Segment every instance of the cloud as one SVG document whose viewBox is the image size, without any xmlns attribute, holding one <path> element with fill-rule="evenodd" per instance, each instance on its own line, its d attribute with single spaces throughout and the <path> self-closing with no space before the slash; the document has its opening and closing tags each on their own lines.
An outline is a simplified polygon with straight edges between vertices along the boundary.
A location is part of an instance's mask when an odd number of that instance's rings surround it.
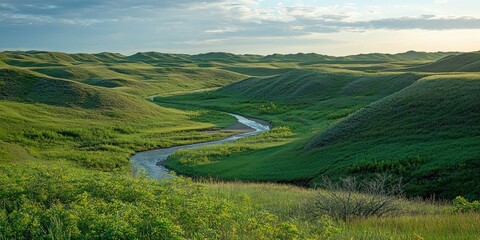
<svg viewBox="0 0 480 240">
<path fill-rule="evenodd" d="M 436 18 L 430 15 L 424 15 L 424 16 L 412 18 L 412 17 L 395 18 L 374 20 L 366 22 L 358 22 L 352 25 L 352 27 L 356 27 L 368 29 L 391 29 L 395 30 L 408 29 L 439 30 L 466 29 L 480 29 L 480 18 L 467 17 L 447 18 Z"/>
<path fill-rule="evenodd" d="M 0 45 L 7 47 L 22 46 L 35 46 L 77 45 L 105 47 L 132 48 L 139 46 L 145 49 L 190 47 L 206 45 L 213 46 L 255 46 L 265 43 L 278 44 L 285 47 L 287 42 L 298 45 L 307 44 L 328 44 L 339 41 L 325 36 L 329 34 L 367 32 L 384 29 L 395 31 L 414 29 L 435 30 L 470 29 L 480 29 L 480 18 L 457 14 L 452 17 L 440 11 L 424 11 L 414 14 L 409 11 L 396 9 L 396 5 L 369 6 L 349 3 L 359 1 L 339 1 L 333 5 L 307 0 L 283 1 L 259 0 L 123 0 L 3 0 L 0 4 L 0 35 L 9 37 L 0 38 Z M 434 4 L 430 2 L 429 6 L 443 6 L 449 4 Z M 385 11 L 395 9 L 395 15 Z M 61 41 L 68 36 L 69 41 Z"/>
<path fill-rule="evenodd" d="M 232 32 L 236 32 L 239 30 L 236 28 L 231 27 L 228 27 L 224 28 L 211 29 L 204 31 L 207 33 L 225 33 Z"/>
</svg>

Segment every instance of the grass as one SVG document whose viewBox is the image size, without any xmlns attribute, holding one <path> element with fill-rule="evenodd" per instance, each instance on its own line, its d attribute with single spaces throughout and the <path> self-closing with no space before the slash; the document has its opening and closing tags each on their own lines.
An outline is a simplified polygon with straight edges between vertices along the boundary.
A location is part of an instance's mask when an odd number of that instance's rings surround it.
<svg viewBox="0 0 480 240">
<path fill-rule="evenodd" d="M 310 70 L 296 70 L 282 75 L 266 78 L 251 78 L 214 91 L 178 96 L 155 98 L 159 102 L 175 102 L 240 113 L 268 120 L 275 126 L 288 126 L 294 133 L 277 144 L 265 144 L 253 151 L 247 149 L 234 153 L 227 153 L 217 160 L 198 164 L 180 164 L 178 155 L 167 161 L 173 169 L 194 175 L 211 176 L 227 179 L 305 183 L 314 184 L 323 174 L 335 178 L 350 175 L 365 177 L 375 173 L 388 171 L 405 179 L 409 196 L 428 196 L 433 195 L 453 199 L 457 194 L 479 199 L 473 179 L 477 179 L 475 160 L 478 156 L 478 97 L 475 93 L 479 85 L 478 74 L 431 75 L 408 73 L 385 73 L 367 74 L 348 72 L 342 74 L 338 72 L 327 73 Z M 196 158 L 204 158 L 200 149 Z"/>
<path fill-rule="evenodd" d="M 409 70 L 417 71 L 430 72 L 478 72 L 480 69 L 480 52 L 472 52 L 470 53 L 466 53 L 458 55 L 450 56 L 445 57 L 435 62 L 426 64 L 422 66 L 413 67 Z"/>
<path fill-rule="evenodd" d="M 112 53 L 76 54 L 31 51 L 0 53 L 0 187 L 0 239 L 30 238 L 91 239 L 349 239 L 469 239 L 478 236 L 478 213 L 458 214 L 451 205 L 401 199 L 402 216 L 396 218 L 360 219 L 348 223 L 334 222 L 328 218 L 310 219 L 305 209 L 316 190 L 260 181 L 287 182 L 302 185 L 314 184 L 322 174 L 337 177 L 348 175 L 368 176 L 379 172 L 388 171 L 420 184 L 406 186 L 411 195 L 435 193 L 445 198 L 459 194 L 477 200 L 478 112 L 478 74 L 441 74 L 404 72 L 411 66 L 434 61 L 456 53 L 409 53 L 393 55 L 373 54 L 337 58 L 313 54 L 259 56 L 222 53 L 191 55 L 147 52 L 128 56 Z M 234 124 L 234 118 L 219 111 L 233 112 L 269 121 L 275 127 L 269 132 L 223 145 L 177 152 L 166 164 L 180 173 L 216 179 L 243 180 L 228 182 L 201 179 L 197 182 L 182 178 L 158 181 L 132 175 L 128 158 L 136 151 L 215 140 L 226 136 L 212 131 Z M 145 98 L 152 95 L 159 95 L 153 104 Z"/>
<path fill-rule="evenodd" d="M 233 124 L 235 119 L 225 114 L 211 114 L 211 111 L 181 111 L 163 108 L 145 101 L 146 108 L 151 104 L 149 111 L 141 112 L 139 108 L 132 112 L 125 108 L 120 111 L 104 110 L 106 111 L 77 109 L 45 105 L 33 105 L 22 103 L 0 102 L 1 122 L 4 127 L 0 133 L 0 139 L 5 142 L 22 146 L 40 158 L 52 160 L 70 160 L 86 167 L 100 169 L 106 171 L 125 169 L 129 169 L 129 156 L 136 151 L 146 150 L 161 147 L 167 147 L 223 138 L 223 134 L 213 134 L 201 132 L 205 130 L 223 127 Z M 142 114 L 141 118 L 136 114 Z"/>
<path fill-rule="evenodd" d="M 459 239 L 478 239 L 480 226 L 478 223 L 480 219 L 480 214 L 466 214 L 450 215 L 436 215 L 414 216 L 409 216 L 385 218 L 380 219 L 376 218 L 356 221 L 349 226 L 345 226 L 345 232 L 343 233 L 344 239 L 431 239 Z"/>
<path fill-rule="evenodd" d="M 435 204 L 418 200 L 414 201 L 401 200 L 399 205 L 402 212 L 401 216 L 378 218 L 358 219 L 348 223 L 336 223 L 335 227 L 339 229 L 338 233 L 330 239 L 477 239 L 479 226 L 478 222 L 480 215 L 472 213 L 460 214 L 453 214 L 453 208 L 449 205 Z M 208 192 L 237 203 L 247 198 L 262 208 L 274 213 L 283 218 L 288 219 L 292 218 L 299 219 L 305 219 L 305 207 L 315 195 L 315 190 L 279 184 L 265 183 L 224 182 L 209 180 L 204 184 Z"/>
</svg>

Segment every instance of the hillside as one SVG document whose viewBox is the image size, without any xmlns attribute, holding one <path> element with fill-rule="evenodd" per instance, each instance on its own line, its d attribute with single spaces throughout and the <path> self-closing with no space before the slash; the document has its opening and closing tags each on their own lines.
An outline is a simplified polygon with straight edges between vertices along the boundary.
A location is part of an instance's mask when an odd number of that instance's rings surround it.
<svg viewBox="0 0 480 240">
<path fill-rule="evenodd" d="M 438 76 L 425 78 L 401 91 L 374 103 L 347 118 L 340 123 L 323 131 L 306 145 L 306 149 L 317 159 L 323 159 L 323 165 L 330 161 L 326 156 L 335 161 L 335 165 L 320 171 L 330 175 L 349 174 L 365 175 L 387 171 L 394 172 L 413 184 L 409 186 L 410 194 L 428 195 L 434 193 L 439 196 L 448 197 L 459 195 L 478 197 L 480 190 L 473 180 L 479 177 L 476 169 L 479 164 L 475 161 L 480 155 L 479 143 L 480 115 L 480 99 L 478 93 L 480 89 L 480 78 L 474 74 L 463 76 Z M 348 152 L 356 152 L 355 156 L 348 156 Z"/>
<path fill-rule="evenodd" d="M 435 61 L 445 57 L 460 54 L 455 52 L 425 52 L 407 51 L 409 52 L 394 54 L 385 54 L 379 53 L 363 54 L 353 55 L 341 57 L 336 57 L 312 53 L 304 54 L 306 53 L 290 54 L 283 55 L 281 54 L 276 54 L 265 56 L 261 60 L 265 62 L 273 61 L 284 62 L 300 62 L 304 63 L 321 62 L 327 63 L 330 62 L 334 63 L 341 62 L 362 62 L 366 63 L 373 62 L 391 62 L 414 61 Z"/>
<path fill-rule="evenodd" d="M 250 78 L 224 87 L 216 91 L 220 94 L 224 94 L 265 101 L 274 101 L 292 104 L 303 102 L 311 102 L 335 98 L 340 95 L 351 96 L 383 95 L 397 91 L 409 85 L 422 76 L 418 74 L 386 74 L 368 75 L 352 72 L 335 73 L 329 72 L 309 70 L 294 70 L 269 78 Z"/>
<path fill-rule="evenodd" d="M 13 69 L 0 69 L 0 95 L 2 100 L 7 100 L 11 101 L 37 103 L 41 103 L 57 105 L 68 106 L 72 107 L 77 106 L 89 108 L 93 108 L 100 107 L 100 102 L 99 100 L 102 94 L 101 92 L 89 87 L 72 81 L 40 77 L 23 70 Z"/>
<path fill-rule="evenodd" d="M 350 56 L 343 57 L 339 58 L 343 61 L 369 61 L 376 62 L 374 61 L 383 62 L 388 62 L 395 61 L 399 62 L 404 61 L 435 61 L 445 57 L 460 54 L 456 52 L 423 52 L 409 51 L 404 53 L 390 54 L 381 54 L 377 53 L 367 54 L 362 54 Z"/>
<path fill-rule="evenodd" d="M 299 53 L 295 54 L 274 54 L 263 57 L 261 60 L 265 62 L 271 62 L 269 61 L 279 62 L 283 62 L 287 61 L 294 62 L 309 62 L 328 61 L 336 59 L 334 58 L 336 57 L 325 56 L 327 55 L 322 55 L 314 53 Z"/>
<path fill-rule="evenodd" d="M 215 176 L 227 179 L 238 179 L 266 181 L 283 181 L 316 184 L 324 176 L 334 177 L 357 176 L 365 177 L 386 171 L 404 178 L 407 183 L 407 193 L 411 196 L 428 196 L 432 194 L 447 198 L 462 195 L 479 198 L 480 192 L 473 182 L 478 176 L 472 169 L 477 169 L 475 159 L 479 156 L 478 139 L 480 124 L 478 91 L 480 81 L 477 75 L 433 76 L 412 73 L 366 74 L 351 72 L 328 72 L 307 70 L 295 70 L 274 77 L 264 78 L 251 78 L 230 85 L 213 92 L 157 99 L 160 101 L 172 101 L 236 112 L 268 120 L 276 126 L 288 126 L 294 134 L 281 140 L 265 140 L 264 145 L 246 143 L 245 150 L 216 157 L 209 163 L 182 165 L 177 162 L 190 154 L 173 156 L 169 165 L 177 171 L 195 175 Z M 470 187 L 464 190 L 458 188 L 462 184 Z"/>
<path fill-rule="evenodd" d="M 156 52 L 141 52 L 128 56 L 116 53 L 109 53 L 105 52 L 93 54 L 83 53 L 70 54 L 57 52 L 35 51 L 5 51 L 0 54 L 0 60 L 12 66 L 23 67 L 30 67 L 69 66 L 87 63 L 96 64 L 140 63 L 166 67 L 193 66 L 213 67 L 225 65 L 246 64 L 254 63 L 263 64 L 267 63 L 280 64 L 296 63 L 302 65 L 306 64 L 323 63 L 331 64 L 342 63 L 373 63 L 406 62 L 416 61 L 431 62 L 444 58 L 461 54 L 456 52 L 419 52 L 411 51 L 403 53 L 393 54 L 383 54 L 379 53 L 363 54 L 340 57 L 329 56 L 313 53 L 281 54 L 274 54 L 265 56 L 248 54 L 241 55 L 222 52 L 213 52 L 194 55 L 182 54 L 172 54 Z"/>
<path fill-rule="evenodd" d="M 128 60 L 134 62 L 143 62 L 151 64 L 169 66 L 173 66 L 185 64 L 190 63 L 192 63 L 192 61 L 188 59 L 189 55 L 179 54 L 169 54 L 153 52 L 140 52 L 133 55 L 127 57 Z"/>
<path fill-rule="evenodd" d="M 157 52 L 138 53 L 128 57 L 119 54 L 111 53 L 87 54 L 72 54 L 37 51 L 18 52 L 0 52 L 0 66 L 9 69 L 16 69 L 40 77 L 62 80 L 70 80 L 97 87 L 113 88 L 126 93 L 146 96 L 154 94 L 185 91 L 219 87 L 248 77 L 237 72 L 214 68 L 197 68 L 192 60 L 188 60 L 189 55 L 155 53 Z"/>
<path fill-rule="evenodd" d="M 480 52 L 472 52 L 470 53 L 466 53 L 458 55 L 449 56 L 441 59 L 433 63 L 422 66 L 411 68 L 410 70 L 414 71 L 429 72 L 480 72 Z"/>
</svg>

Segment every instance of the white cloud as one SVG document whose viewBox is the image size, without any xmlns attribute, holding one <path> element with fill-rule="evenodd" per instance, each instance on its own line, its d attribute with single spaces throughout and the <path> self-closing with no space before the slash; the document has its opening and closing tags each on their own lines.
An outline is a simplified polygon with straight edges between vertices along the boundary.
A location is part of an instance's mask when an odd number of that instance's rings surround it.
<svg viewBox="0 0 480 240">
<path fill-rule="evenodd" d="M 230 27 L 225 28 L 211 29 L 204 31 L 207 33 L 224 33 L 235 32 L 239 30 L 236 28 Z"/>
<path fill-rule="evenodd" d="M 352 33 L 353 40 L 380 30 L 395 32 L 414 31 L 418 29 L 441 31 L 460 29 L 469 29 L 473 32 L 480 29 L 480 16 L 475 10 L 479 4 L 471 2 L 469 7 L 465 7 L 466 0 L 459 0 L 464 4 L 434 4 L 434 0 L 427 2 L 407 0 L 397 4 L 379 2 L 374 5 L 365 5 L 355 1 L 342 0 L 330 4 L 324 3 L 334 1 L 295 0 L 282 1 L 264 0 L 201 0 L 138 0 L 89 0 L 85 1 L 61 0 L 21 0 L 3 0 L 0 4 L 0 25 L 11 27 L 0 28 L 0 45 L 7 47 L 18 46 L 49 46 L 83 44 L 86 48 L 91 45 L 109 47 L 116 45 L 131 49 L 135 47 L 145 49 L 151 48 L 172 49 L 205 49 L 201 45 L 207 45 L 212 48 L 255 48 L 259 45 L 265 44 L 265 51 L 302 49 L 322 44 L 338 44 L 346 39 L 342 37 Z M 25 28 L 24 35 L 16 37 L 15 29 Z M 55 42 L 65 36 L 65 32 L 69 32 L 70 40 Z M 105 36 L 112 36 L 115 41 L 108 41 Z M 288 43 L 297 45 L 297 47 L 287 47 Z"/>
</svg>

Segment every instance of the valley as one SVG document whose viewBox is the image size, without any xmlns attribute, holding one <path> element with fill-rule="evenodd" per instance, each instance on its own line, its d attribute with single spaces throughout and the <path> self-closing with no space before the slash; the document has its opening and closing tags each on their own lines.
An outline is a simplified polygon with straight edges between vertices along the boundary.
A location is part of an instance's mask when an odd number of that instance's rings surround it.
<svg viewBox="0 0 480 240">
<path fill-rule="evenodd" d="M 239 55 L 219 52 L 194 55 L 142 52 L 128 56 L 115 53 L 80 54 L 40 51 L 4 51 L 0 56 L 0 239 L 287 239 L 475 239 L 480 233 L 478 200 L 480 196 L 479 174 L 480 140 L 480 53 L 441 52 L 433 53 L 411 51 L 398 54 L 364 54 L 341 57 L 312 54 Z M 334 190 L 322 187 L 326 178 L 336 183 L 352 177 L 359 181 L 368 181 L 384 174 L 402 180 L 403 191 L 394 201 L 395 210 L 384 216 L 371 217 L 349 216 L 347 221 L 338 220 L 328 214 L 314 215 L 310 205 L 321 193 Z M 164 173 L 157 161 L 180 177 L 159 180 Z M 135 165 L 139 158 L 149 164 Z M 359 196 L 378 193 L 354 192 Z M 255 129 L 252 133 L 238 122 Z"/>
</svg>

